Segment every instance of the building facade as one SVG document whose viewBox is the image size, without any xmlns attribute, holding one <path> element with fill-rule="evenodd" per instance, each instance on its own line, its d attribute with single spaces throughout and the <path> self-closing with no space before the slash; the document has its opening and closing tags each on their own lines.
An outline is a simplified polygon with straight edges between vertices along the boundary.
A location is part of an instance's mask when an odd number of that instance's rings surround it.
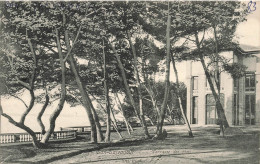
<svg viewBox="0 0 260 164">
<path fill-rule="evenodd" d="M 222 72 L 220 76 L 220 99 L 224 109 L 226 116 L 227 120 L 230 125 L 260 125 L 260 50 L 254 47 L 245 46 L 241 46 L 232 51 L 224 52 L 220 54 L 228 59 L 228 63 L 240 63 L 246 66 L 247 68 L 244 76 L 236 80 L 232 78 L 230 74 L 226 72 Z M 215 101 L 208 83 L 203 69 L 200 61 L 188 61 L 186 66 L 187 68 L 186 80 L 187 88 L 187 117 L 191 124 L 205 125 L 210 124 L 217 124 L 217 114 L 215 105 Z"/>
</svg>

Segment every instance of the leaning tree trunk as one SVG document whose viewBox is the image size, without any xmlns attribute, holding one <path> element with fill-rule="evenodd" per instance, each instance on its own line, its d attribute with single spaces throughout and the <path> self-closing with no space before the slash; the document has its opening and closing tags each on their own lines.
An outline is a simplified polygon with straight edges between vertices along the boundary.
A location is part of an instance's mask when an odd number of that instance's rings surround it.
<svg viewBox="0 0 260 164">
<path fill-rule="evenodd" d="M 127 33 L 128 38 L 132 51 L 132 53 L 134 57 L 134 70 L 136 78 L 136 81 L 138 86 L 137 87 L 139 102 L 139 112 L 140 116 L 143 129 L 144 130 L 145 138 L 150 138 L 150 137 L 146 123 L 143 110 L 143 100 L 141 90 L 141 84 L 138 70 L 137 66 L 137 62 L 138 62 L 135 48 L 131 40 L 130 32 L 128 30 Z"/>
<path fill-rule="evenodd" d="M 110 43 L 112 49 L 117 60 L 118 65 L 120 70 L 124 85 L 125 89 L 126 96 L 127 96 L 129 100 L 131 105 L 134 109 L 134 111 L 136 115 L 140 121 L 141 123 L 142 121 L 138 112 L 135 102 L 130 90 L 127 80 L 126 75 L 124 69 L 124 67 L 122 63 L 119 55 L 113 45 Z"/>
<path fill-rule="evenodd" d="M 149 96 L 151 99 L 152 104 L 154 109 L 157 113 L 157 124 L 159 122 L 158 118 L 160 114 L 160 109 L 158 107 L 156 102 L 154 93 L 152 89 L 149 80 L 147 84 L 148 84 L 148 87 L 145 86 L 146 89 L 149 95 Z"/>
<path fill-rule="evenodd" d="M 94 121 L 93 115 L 91 109 L 91 108 L 88 101 L 87 100 L 87 94 L 84 88 L 77 70 L 75 64 L 73 57 L 70 54 L 69 58 L 70 64 L 70 68 L 72 71 L 75 77 L 76 82 L 82 98 L 82 102 L 85 110 L 86 110 L 86 114 L 87 113 L 91 128 L 91 141 L 95 143 L 97 142 L 97 134 L 96 125 Z"/>
<path fill-rule="evenodd" d="M 216 102 L 217 113 L 220 120 L 221 126 L 224 126 L 224 128 L 228 128 L 229 126 L 229 125 L 226 118 L 224 111 L 224 110 L 221 103 L 218 95 L 215 90 L 213 83 L 211 79 L 210 74 L 207 69 L 206 66 L 205 62 L 203 58 L 204 57 L 200 57 L 201 62 L 203 66 L 204 71 L 206 75 L 208 81 L 211 89 L 212 91 L 212 93 Z"/>
<path fill-rule="evenodd" d="M 148 78 L 147 71 L 144 71 L 144 62 L 145 63 L 143 59 L 142 60 L 142 69 L 143 71 L 142 71 L 144 79 L 147 85 L 146 87 L 146 85 L 144 86 L 146 90 L 147 91 L 149 96 L 151 100 L 154 111 L 158 112 L 157 113 L 157 124 L 159 121 L 160 110 L 157 105 L 155 98 L 154 91 L 153 93 L 152 87 L 150 83 L 150 80 Z"/>
<path fill-rule="evenodd" d="M 165 116 L 165 113 L 168 100 L 169 94 L 169 88 L 170 84 L 169 80 L 170 68 L 170 33 L 171 19 L 170 12 L 169 1 L 168 3 L 168 16 L 167 21 L 166 38 L 166 48 L 167 53 L 166 58 L 166 62 L 165 79 L 165 90 L 163 104 L 162 102 L 159 118 L 158 116 L 157 133 L 157 138 L 159 139 L 163 138 L 163 129 L 162 129 Z"/>
<path fill-rule="evenodd" d="M 221 103 L 218 95 L 215 90 L 212 79 L 211 78 L 211 77 L 206 65 L 203 54 L 201 52 L 200 47 L 200 43 L 198 38 L 198 34 L 196 32 L 195 36 L 196 40 L 196 44 L 199 51 L 199 55 L 200 61 L 202 65 L 207 79 L 210 86 L 210 88 L 214 97 L 215 101 L 216 101 L 216 105 L 218 117 L 220 121 L 220 129 L 223 125 L 225 129 L 229 127 L 229 125 L 226 118 L 224 111 L 224 110 Z"/>
<path fill-rule="evenodd" d="M 121 140 L 122 138 L 123 140 L 123 137 L 119 131 L 116 120 L 114 113 L 112 108 L 110 108 L 111 110 L 111 114 L 113 119 L 112 122 L 114 128 L 118 134 Z"/>
<path fill-rule="evenodd" d="M 217 26 L 213 25 L 213 29 L 215 42 L 215 55 L 216 59 L 215 68 L 215 77 L 214 77 L 218 93 L 218 98 L 220 101 L 220 95 L 221 97 L 220 90 L 220 76 L 219 63 L 219 59 L 218 44 L 217 34 L 216 27 Z M 220 124 L 220 135 L 224 136 L 224 129 L 222 121 Z"/>
<path fill-rule="evenodd" d="M 98 117 L 93 106 L 91 101 L 86 90 L 83 85 L 79 73 L 77 69 L 75 60 L 73 56 L 73 54 L 69 54 L 69 56 L 68 56 L 70 68 L 75 77 L 76 82 L 82 98 L 83 105 L 85 109 L 88 116 L 89 121 L 91 126 L 91 141 L 95 143 L 98 141 L 99 142 L 103 140 L 102 131 L 101 133 L 101 128 Z M 69 38 L 67 30 L 65 32 L 65 39 L 68 51 L 69 50 L 74 47 L 71 47 L 69 43 Z M 75 39 L 74 43 L 76 41 Z"/>
<path fill-rule="evenodd" d="M 124 118 L 124 121 L 129 135 L 131 135 L 131 132 L 133 132 L 133 129 L 128 120 L 126 117 L 126 115 L 124 109 L 123 110 L 122 105 L 117 93 L 116 92 L 114 93 L 115 97 L 115 100 L 116 104 L 118 100 L 119 105 L 119 109 L 121 112 Z"/>
<path fill-rule="evenodd" d="M 56 36 L 57 44 L 59 59 L 61 67 L 61 80 L 62 78 L 61 87 L 61 91 L 60 98 L 61 96 L 59 103 L 57 107 L 50 117 L 50 123 L 49 128 L 45 134 L 44 134 L 42 138 L 41 143 L 47 143 L 51 135 L 54 131 L 55 127 L 55 123 L 57 118 L 62 110 L 65 102 L 66 94 L 66 87 L 65 80 L 66 68 L 65 63 L 63 59 L 63 56 L 60 41 L 58 29 L 56 29 Z"/>
<path fill-rule="evenodd" d="M 173 67 L 175 74 L 176 79 L 177 91 L 177 98 L 179 102 L 179 104 L 183 118 L 184 118 L 188 131 L 189 137 L 193 137 L 192 131 L 188 120 L 184 112 L 180 95 L 180 91 L 179 82 L 178 73 L 175 62 L 174 57 L 173 55 L 171 56 L 172 60 Z M 173 94 L 172 92 L 172 96 L 173 98 Z"/>
<path fill-rule="evenodd" d="M 142 59 L 142 73 L 145 83 L 144 88 L 145 86 L 146 91 L 147 91 L 152 103 L 154 111 L 158 112 L 157 113 L 157 123 L 158 121 L 158 117 L 160 113 L 160 111 L 158 107 L 154 98 L 155 97 L 154 95 L 154 91 L 153 93 L 152 87 L 150 83 L 150 80 L 148 78 L 147 71 L 145 71 L 145 61 L 143 57 Z"/>
</svg>

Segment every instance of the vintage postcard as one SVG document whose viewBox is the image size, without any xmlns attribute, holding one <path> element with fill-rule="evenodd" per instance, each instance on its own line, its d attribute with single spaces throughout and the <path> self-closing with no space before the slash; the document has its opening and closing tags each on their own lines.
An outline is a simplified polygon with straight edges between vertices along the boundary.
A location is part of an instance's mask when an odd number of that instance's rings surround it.
<svg viewBox="0 0 260 164">
<path fill-rule="evenodd" d="M 125 163 L 232 163 L 259 164 L 260 137 L 260 1 L 255 0 L 247 1 L 125 1 L 74 1 L 20 1 L 12 0 L 10 1 L 0 1 L 0 163 L 116 163 L 120 164 Z"/>
</svg>

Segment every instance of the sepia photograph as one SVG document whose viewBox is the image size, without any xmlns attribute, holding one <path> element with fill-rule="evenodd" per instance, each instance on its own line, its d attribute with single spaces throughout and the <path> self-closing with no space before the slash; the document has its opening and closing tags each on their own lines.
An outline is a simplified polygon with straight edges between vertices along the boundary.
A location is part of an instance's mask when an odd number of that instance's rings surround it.
<svg viewBox="0 0 260 164">
<path fill-rule="evenodd" d="M 0 163 L 38 163 L 67 164 L 72 163 L 121 164 L 198 164 L 202 163 L 241 164 L 260 164 L 260 159 L 260 0 L 254 0 L 218 0 L 138 0 L 56 0 L 39 1 L 23 0 L 14 0 L 6 1 L 0 0 Z"/>
</svg>

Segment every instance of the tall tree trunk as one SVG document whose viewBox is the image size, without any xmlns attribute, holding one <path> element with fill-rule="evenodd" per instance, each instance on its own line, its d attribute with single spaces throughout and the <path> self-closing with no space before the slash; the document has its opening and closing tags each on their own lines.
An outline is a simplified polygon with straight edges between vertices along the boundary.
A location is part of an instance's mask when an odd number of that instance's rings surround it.
<svg viewBox="0 0 260 164">
<path fill-rule="evenodd" d="M 137 86 L 138 84 L 137 88 L 139 101 L 139 111 L 141 120 L 139 121 L 141 121 L 145 136 L 145 138 L 150 138 L 150 137 L 146 123 L 143 110 L 143 100 L 141 90 L 141 85 L 138 69 L 137 64 L 138 62 L 135 48 L 131 40 L 131 36 L 129 31 L 127 31 L 127 34 L 128 38 L 132 51 L 132 53 L 134 57 L 134 68 L 136 80 Z"/>
<path fill-rule="evenodd" d="M 219 101 L 220 99 L 220 94 L 221 94 L 220 92 L 221 88 L 220 83 L 221 85 L 220 78 L 219 62 L 218 42 L 217 35 L 216 27 L 217 26 L 213 25 L 213 29 L 215 42 L 215 55 L 216 59 L 215 68 L 215 77 L 214 77 L 217 88 L 218 94 Z M 224 129 L 222 121 L 220 124 L 220 135 L 224 136 Z"/>
<path fill-rule="evenodd" d="M 51 135 L 54 131 L 55 127 L 55 123 L 57 118 L 62 110 L 65 102 L 66 94 L 66 86 L 65 79 L 66 69 L 65 62 L 63 60 L 63 56 L 60 41 L 58 29 L 56 29 L 56 36 L 57 44 L 59 59 L 61 67 L 61 80 L 62 78 L 61 87 L 61 92 L 60 97 L 61 97 L 58 105 L 55 110 L 50 117 L 50 123 L 49 128 L 45 134 L 44 134 L 42 138 L 41 143 L 47 143 Z"/>
<path fill-rule="evenodd" d="M 176 79 L 177 91 L 177 98 L 179 102 L 179 104 L 181 111 L 183 117 L 188 130 L 189 137 L 193 137 L 192 131 L 190 125 L 186 116 L 184 112 L 180 95 L 180 91 L 179 82 L 178 73 L 175 62 L 173 54 L 172 53 L 171 59 L 172 57 L 172 63 L 175 74 Z M 172 92 L 172 96 L 173 98 L 173 94 Z"/>
<path fill-rule="evenodd" d="M 169 94 L 169 88 L 170 84 L 169 80 L 170 68 L 170 35 L 171 19 L 170 12 L 169 1 L 168 4 L 168 16 L 167 21 L 166 38 L 166 52 L 167 50 L 166 58 L 166 62 L 165 79 L 165 88 L 164 99 L 162 104 L 158 121 L 159 121 L 157 125 L 157 135 L 158 139 L 159 139 L 163 138 L 162 134 L 163 130 L 164 129 L 162 129 L 165 116 L 166 105 L 167 105 Z"/>
<path fill-rule="evenodd" d="M 199 55 L 200 61 L 202 65 L 207 79 L 210 86 L 210 88 L 214 97 L 215 101 L 216 101 L 216 105 L 218 117 L 221 125 L 220 126 L 221 129 L 223 125 L 225 129 L 229 127 L 229 125 L 226 118 L 224 111 L 224 110 L 221 103 L 218 95 L 215 90 L 212 79 L 211 78 L 210 74 L 208 70 L 204 59 L 204 55 L 202 53 L 200 49 L 200 43 L 198 38 L 198 34 L 196 32 L 195 36 L 196 40 L 196 45 L 199 51 Z"/>
<path fill-rule="evenodd" d="M 106 106 L 107 119 L 106 123 L 107 125 L 105 126 L 107 126 L 106 130 L 105 141 L 106 142 L 110 141 L 111 128 L 111 124 L 110 109 L 109 91 L 107 84 L 107 80 L 106 63 L 106 56 L 104 48 L 105 48 L 104 45 L 105 47 L 104 43 L 104 39 L 103 41 L 103 73 L 104 79 L 103 83 L 104 87 L 104 91 Z"/>
</svg>

